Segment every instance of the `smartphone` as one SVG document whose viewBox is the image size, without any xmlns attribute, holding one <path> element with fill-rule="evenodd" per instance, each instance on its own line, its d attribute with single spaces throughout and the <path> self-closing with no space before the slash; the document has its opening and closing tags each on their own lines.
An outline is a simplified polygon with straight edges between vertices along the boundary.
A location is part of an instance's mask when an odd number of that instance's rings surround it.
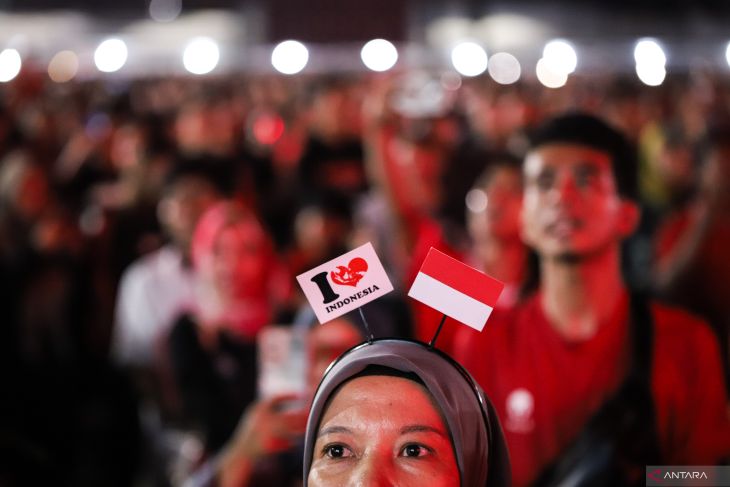
<svg viewBox="0 0 730 487">
<path fill-rule="evenodd" d="M 260 399 L 268 399 L 275 396 L 286 394 L 304 395 L 306 391 L 306 358 L 304 338 L 295 327 L 284 325 L 268 325 L 258 333 L 258 395 Z"/>
</svg>

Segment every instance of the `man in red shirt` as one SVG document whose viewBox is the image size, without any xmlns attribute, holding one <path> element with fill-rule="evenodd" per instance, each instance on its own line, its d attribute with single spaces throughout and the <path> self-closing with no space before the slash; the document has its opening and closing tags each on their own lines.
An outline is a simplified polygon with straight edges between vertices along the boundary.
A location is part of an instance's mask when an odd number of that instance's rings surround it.
<svg viewBox="0 0 730 487">
<path fill-rule="evenodd" d="M 705 324 L 685 313 L 648 302 L 626 290 L 620 271 L 620 242 L 634 231 L 639 211 L 632 199 L 636 185 L 632 147 L 620 133 L 593 116 L 572 113 L 549 121 L 537 131 L 524 163 L 525 182 L 522 221 L 523 238 L 540 256 L 540 289 L 528 302 L 511 311 L 495 314 L 481 336 L 464 327 L 456 338 L 455 356 L 467 367 L 494 402 L 505 431 L 511 457 L 514 485 L 556 485 L 570 478 L 570 485 L 644 485 L 644 464 L 715 464 L 730 457 L 730 423 L 717 343 Z"/>
</svg>

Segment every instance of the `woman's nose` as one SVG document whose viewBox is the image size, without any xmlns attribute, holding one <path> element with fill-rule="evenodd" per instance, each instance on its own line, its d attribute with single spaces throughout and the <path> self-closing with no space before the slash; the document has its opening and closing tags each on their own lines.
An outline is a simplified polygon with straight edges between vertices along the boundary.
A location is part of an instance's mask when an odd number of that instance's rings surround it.
<svg viewBox="0 0 730 487">
<path fill-rule="evenodd" d="M 392 475 L 393 465 L 391 459 L 377 458 L 377 455 L 368 455 L 360 461 L 358 467 L 357 481 L 353 487 L 396 487 L 396 485 L 392 480 Z"/>
</svg>

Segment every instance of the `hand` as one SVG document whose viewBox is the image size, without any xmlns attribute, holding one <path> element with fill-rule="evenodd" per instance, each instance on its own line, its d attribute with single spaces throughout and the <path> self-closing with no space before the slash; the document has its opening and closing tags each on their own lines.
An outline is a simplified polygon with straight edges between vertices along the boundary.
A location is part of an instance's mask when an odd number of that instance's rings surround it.
<svg viewBox="0 0 730 487">
<path fill-rule="evenodd" d="M 258 402 L 251 406 L 242 417 L 232 439 L 221 457 L 218 467 L 219 486 L 224 487 L 244 487 L 249 485 L 250 476 L 255 462 L 265 455 L 274 453 L 290 447 L 298 436 L 302 435 L 305 431 L 308 412 L 306 408 L 293 411 L 281 410 L 287 401 L 301 399 L 298 395 L 290 394 L 277 396 L 267 400 Z"/>
<path fill-rule="evenodd" d="M 304 434 L 308 412 L 306 408 L 291 410 L 281 409 L 288 402 L 302 399 L 299 395 L 291 394 L 277 396 L 254 404 L 244 414 L 234 434 L 229 450 L 237 456 L 241 456 L 251 460 L 255 460 L 263 456 L 284 450 L 292 446 L 298 437 Z"/>
</svg>

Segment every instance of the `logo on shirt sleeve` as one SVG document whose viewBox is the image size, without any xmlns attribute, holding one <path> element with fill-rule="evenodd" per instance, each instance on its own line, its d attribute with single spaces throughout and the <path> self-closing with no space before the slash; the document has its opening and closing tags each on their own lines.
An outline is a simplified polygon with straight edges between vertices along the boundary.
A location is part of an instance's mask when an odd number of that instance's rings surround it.
<svg viewBox="0 0 730 487">
<path fill-rule="evenodd" d="M 513 391 L 507 396 L 506 403 L 506 415 L 505 428 L 511 432 L 520 433 L 530 433 L 534 428 L 534 398 L 531 392 L 524 388 L 518 388 Z"/>
</svg>

